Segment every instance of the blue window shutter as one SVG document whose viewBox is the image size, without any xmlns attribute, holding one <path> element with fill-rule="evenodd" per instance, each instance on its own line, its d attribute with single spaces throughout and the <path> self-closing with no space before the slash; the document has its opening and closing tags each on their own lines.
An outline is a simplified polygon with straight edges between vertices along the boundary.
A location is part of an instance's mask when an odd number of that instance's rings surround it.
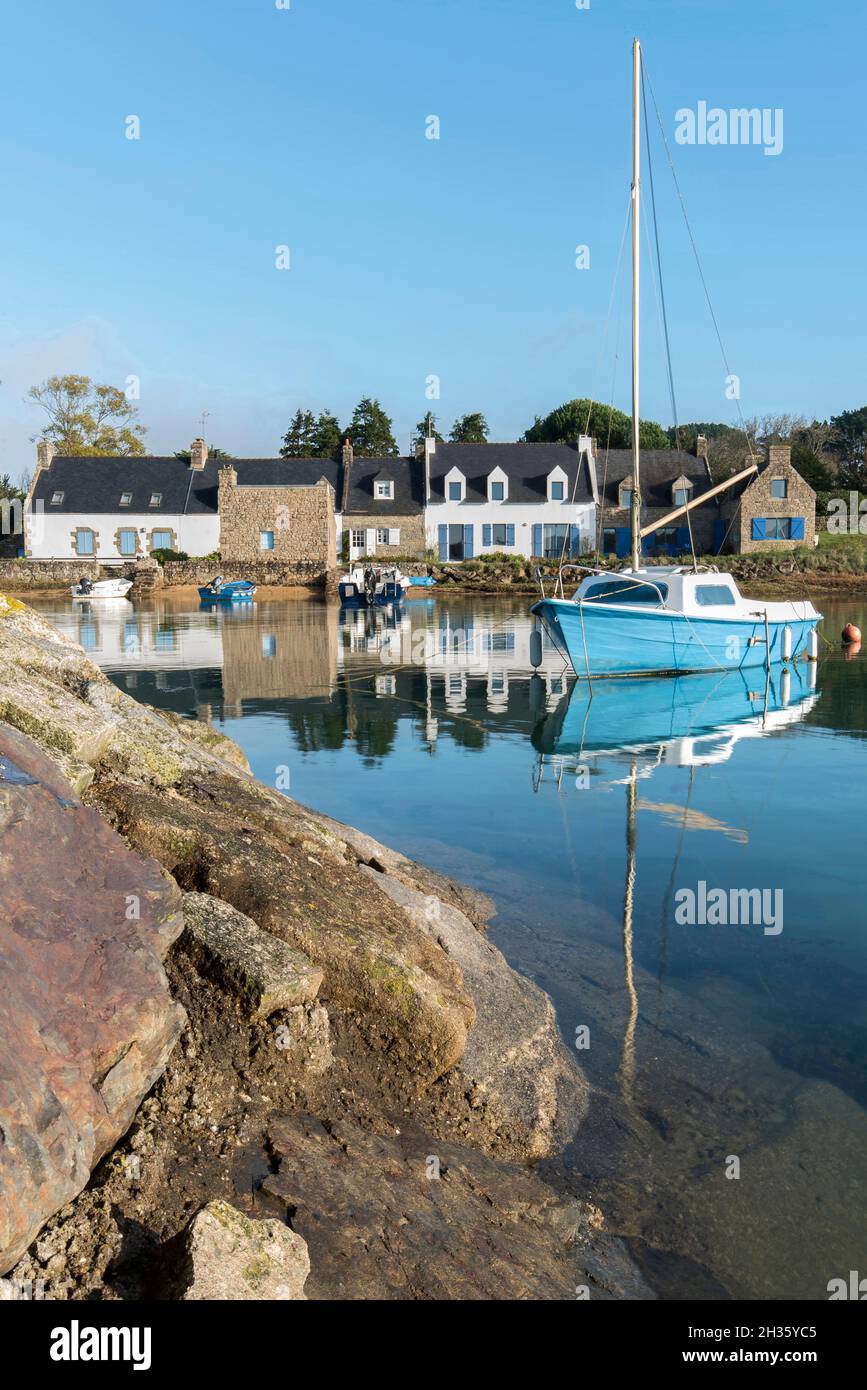
<svg viewBox="0 0 867 1390">
<path fill-rule="evenodd" d="M 483 524 L 483 546 L 487 547 L 491 545 L 491 524 Z"/>
<path fill-rule="evenodd" d="M 542 533 L 542 524 L 532 524 L 532 555 L 535 557 L 541 557 L 543 552 Z"/>
<path fill-rule="evenodd" d="M 463 529 L 463 541 L 464 559 L 468 559 L 473 558 L 473 531 L 474 529 L 472 525 L 465 525 Z"/>
<path fill-rule="evenodd" d="M 448 526 L 441 523 L 438 527 L 438 536 L 439 560 L 443 562 L 448 560 Z"/>
<path fill-rule="evenodd" d="M 577 558 L 580 553 L 580 528 L 576 525 L 572 525 L 570 529 L 570 557 L 573 559 Z"/>
<path fill-rule="evenodd" d="M 690 549 L 690 541 L 689 528 L 685 526 L 676 528 L 676 553 L 681 554 L 688 553 Z"/>
<path fill-rule="evenodd" d="M 805 537 L 805 518 L 801 517 L 793 517 L 791 520 L 791 538 L 794 540 L 803 540 Z"/>
<path fill-rule="evenodd" d="M 619 557 L 625 557 L 629 555 L 631 550 L 631 533 L 629 528 L 623 527 L 617 527 L 615 534 L 615 541 L 616 555 Z"/>
<path fill-rule="evenodd" d="M 713 554 L 719 555 L 726 536 L 726 523 L 721 519 L 716 519 L 714 523 L 713 548 Z"/>
<path fill-rule="evenodd" d="M 515 529 L 514 524 L 507 524 L 506 531 L 506 545 L 512 547 L 515 543 Z"/>
<path fill-rule="evenodd" d="M 765 518 L 753 517 L 751 525 L 751 540 L 762 540 L 766 539 L 766 523 Z"/>
</svg>

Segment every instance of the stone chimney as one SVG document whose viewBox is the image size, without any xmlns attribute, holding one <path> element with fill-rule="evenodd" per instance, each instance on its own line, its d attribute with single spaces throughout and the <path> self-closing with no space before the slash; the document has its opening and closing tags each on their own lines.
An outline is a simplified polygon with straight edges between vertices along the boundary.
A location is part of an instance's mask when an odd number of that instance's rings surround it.
<svg viewBox="0 0 867 1390">
<path fill-rule="evenodd" d="M 696 457 L 702 459 L 707 459 L 708 453 L 708 441 L 706 436 L 702 435 L 698 435 L 696 439 L 695 449 Z"/>
<path fill-rule="evenodd" d="M 784 469 L 790 467 L 791 463 L 791 446 L 787 444 L 770 444 L 768 447 L 768 466 L 773 469 Z"/>
<path fill-rule="evenodd" d="M 430 461 L 436 452 L 436 437 L 427 435 L 423 439 L 424 457 L 425 491 L 425 500 L 426 504 L 430 502 Z"/>
<path fill-rule="evenodd" d="M 37 472 L 41 470 L 50 468 L 53 458 L 57 452 L 55 444 L 48 440 L 42 439 L 37 442 L 37 455 L 36 468 Z"/>
<path fill-rule="evenodd" d="M 237 486 L 237 472 L 231 462 L 220 467 L 218 475 L 218 485 L 220 489 L 227 488 L 233 488 Z"/>
<path fill-rule="evenodd" d="M 348 436 L 343 441 L 341 456 L 343 473 L 341 495 L 341 514 L 345 513 L 348 506 L 351 473 L 354 457 L 353 447 Z"/>
<path fill-rule="evenodd" d="M 198 470 L 204 469 L 208 458 L 208 448 L 205 442 L 202 438 L 196 438 L 191 445 L 191 457 L 190 464 L 191 468 Z"/>
</svg>

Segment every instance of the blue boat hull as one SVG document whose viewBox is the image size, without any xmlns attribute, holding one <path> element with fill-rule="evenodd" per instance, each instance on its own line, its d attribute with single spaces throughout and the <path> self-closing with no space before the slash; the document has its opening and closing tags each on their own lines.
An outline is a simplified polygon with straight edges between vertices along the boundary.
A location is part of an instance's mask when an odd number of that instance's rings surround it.
<svg viewBox="0 0 867 1390">
<path fill-rule="evenodd" d="M 649 674 L 683 674 L 706 671 L 735 670 L 765 665 L 768 659 L 764 619 L 696 618 L 665 609 L 642 611 L 591 603 L 577 604 L 566 600 L 545 599 L 533 606 L 532 612 L 539 617 L 557 647 L 567 655 L 578 677 L 623 676 Z M 786 627 L 791 631 L 792 656 L 806 655 L 810 635 L 818 619 L 796 620 L 769 623 L 770 663 L 783 661 L 783 635 Z"/>
<path fill-rule="evenodd" d="M 201 603 L 228 603 L 251 602 L 256 592 L 256 585 L 249 581 L 232 581 L 223 585 L 217 593 L 208 586 L 200 587 L 198 591 Z"/>
</svg>

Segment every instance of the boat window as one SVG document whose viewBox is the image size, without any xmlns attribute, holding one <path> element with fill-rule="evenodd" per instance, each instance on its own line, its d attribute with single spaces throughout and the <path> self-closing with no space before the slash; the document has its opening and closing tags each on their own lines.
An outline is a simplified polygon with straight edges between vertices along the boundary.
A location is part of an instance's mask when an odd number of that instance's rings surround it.
<svg viewBox="0 0 867 1390">
<path fill-rule="evenodd" d="M 668 586 L 663 583 L 653 585 L 628 578 L 601 581 L 589 587 L 584 596 L 586 599 L 601 600 L 607 603 L 648 604 L 658 605 L 667 598 Z"/>
<path fill-rule="evenodd" d="M 695 598 L 698 605 L 703 606 L 734 606 L 736 602 L 735 596 L 731 589 L 724 585 L 700 584 L 695 587 Z"/>
</svg>

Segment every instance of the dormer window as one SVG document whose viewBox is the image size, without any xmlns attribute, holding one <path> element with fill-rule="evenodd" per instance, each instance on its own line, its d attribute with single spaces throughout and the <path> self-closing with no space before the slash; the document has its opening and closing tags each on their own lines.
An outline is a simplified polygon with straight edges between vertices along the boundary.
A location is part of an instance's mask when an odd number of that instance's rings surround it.
<svg viewBox="0 0 867 1390">
<path fill-rule="evenodd" d="M 394 492 L 394 483 L 389 480 L 385 481 L 375 481 L 374 492 L 376 498 L 382 500 L 393 500 Z"/>
<path fill-rule="evenodd" d="M 466 482 L 463 474 L 456 467 L 451 469 L 445 478 L 444 482 L 446 499 L 450 502 L 464 502 Z"/>
<path fill-rule="evenodd" d="M 151 494 L 149 503 L 150 507 L 159 507 L 162 503 L 162 493 L 158 492 L 155 492 Z"/>
<path fill-rule="evenodd" d="M 547 477 L 547 497 L 550 502 L 563 502 L 567 500 L 568 490 L 568 476 L 562 467 L 558 466 L 551 470 Z"/>
<path fill-rule="evenodd" d="M 622 508 L 631 508 L 632 504 L 633 490 L 631 485 L 622 484 L 619 490 L 619 506 Z"/>
<path fill-rule="evenodd" d="M 56 491 L 52 493 L 50 505 L 57 506 L 62 505 L 64 498 L 64 491 Z"/>
<path fill-rule="evenodd" d="M 693 490 L 693 484 L 683 474 L 672 484 L 672 497 L 674 506 L 684 506 L 689 503 Z"/>
<path fill-rule="evenodd" d="M 132 502 L 132 492 L 125 492 L 121 494 L 120 501 L 120 507 L 129 507 Z"/>
<path fill-rule="evenodd" d="M 496 466 L 488 476 L 488 501 L 493 502 L 506 502 L 508 498 L 508 477 L 502 468 Z"/>
</svg>

